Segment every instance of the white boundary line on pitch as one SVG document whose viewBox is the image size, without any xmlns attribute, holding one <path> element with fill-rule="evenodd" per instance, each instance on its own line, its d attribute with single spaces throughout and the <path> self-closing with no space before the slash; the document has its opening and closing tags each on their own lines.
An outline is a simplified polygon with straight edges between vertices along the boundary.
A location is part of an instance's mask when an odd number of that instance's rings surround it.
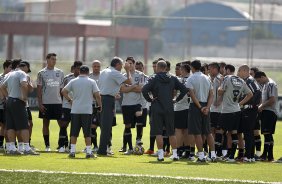
<svg viewBox="0 0 282 184">
<path fill-rule="evenodd" d="M 136 177 L 140 177 L 159 178 L 165 178 L 170 179 L 185 180 L 204 181 L 208 181 L 227 182 L 233 182 L 250 183 L 254 183 L 273 184 L 278 184 L 282 182 L 270 182 L 260 181 L 248 180 L 228 179 L 207 178 L 195 177 L 183 177 L 179 176 L 175 177 L 171 176 L 151 175 L 144 174 L 146 175 L 138 174 L 134 174 L 114 173 L 106 173 L 86 172 L 76 172 L 58 171 L 38 170 L 22 170 L 4 169 L 0 169 L 0 172 L 15 172 L 30 173 L 34 173 L 53 174 L 67 174 L 86 175 L 93 175 L 112 176 L 117 176 Z"/>
</svg>

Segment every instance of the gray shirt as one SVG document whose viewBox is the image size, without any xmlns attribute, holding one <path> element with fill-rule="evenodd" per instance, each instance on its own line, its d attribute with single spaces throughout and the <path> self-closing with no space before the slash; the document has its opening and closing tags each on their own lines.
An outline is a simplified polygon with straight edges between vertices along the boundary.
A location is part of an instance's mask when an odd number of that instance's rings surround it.
<svg viewBox="0 0 282 184">
<path fill-rule="evenodd" d="M 187 96 L 189 95 L 185 95 L 181 100 L 174 104 L 174 111 L 180 111 L 184 110 L 189 109 L 190 102 L 190 100 L 191 102 L 190 97 Z M 184 84 L 187 82 L 189 76 L 186 77 L 178 78 L 179 81 Z M 178 90 L 176 95 L 177 97 L 180 93 Z"/>
<path fill-rule="evenodd" d="M 141 92 L 130 92 L 126 93 L 123 93 L 122 106 L 129 105 L 133 105 L 142 104 L 142 96 Z M 144 86 L 144 80 L 145 74 L 139 71 L 135 70 L 134 73 L 131 73 L 132 79 L 131 78 L 132 85 L 138 85 L 142 82 Z M 124 74 L 125 78 L 127 74 Z"/>
<path fill-rule="evenodd" d="M 273 111 L 277 116 L 277 109 L 278 93 L 278 89 L 277 85 L 273 80 L 269 78 L 269 82 L 265 84 L 264 85 L 262 91 L 262 103 L 263 103 L 268 100 L 269 100 L 270 97 L 275 97 L 275 102 L 274 104 L 270 106 L 264 107 L 264 111 L 265 110 Z"/>
<path fill-rule="evenodd" d="M 4 109 L 4 106 L 5 98 L 3 97 L 4 98 L 0 98 L 0 109 Z M 5 75 L 3 73 L 1 74 L 0 75 L 0 83 L 1 85 L 4 79 Z"/>
<path fill-rule="evenodd" d="M 93 95 L 94 93 L 99 91 L 99 89 L 95 81 L 87 76 L 79 76 L 76 78 L 71 80 L 65 87 L 66 90 L 73 93 L 73 100 L 71 109 L 71 113 L 74 114 L 92 114 L 92 109 Z"/>
<path fill-rule="evenodd" d="M 22 82 L 27 82 L 27 77 L 26 73 L 21 70 L 16 70 L 11 72 L 6 75 L 5 76 L 3 83 L 3 85 L 7 87 L 8 95 L 10 97 L 14 98 L 18 98 L 18 99 L 22 98 L 21 85 Z"/>
<path fill-rule="evenodd" d="M 223 81 L 221 85 L 221 87 L 224 91 L 222 105 L 222 109 L 221 113 L 232 113 L 240 111 L 240 109 L 239 102 L 238 102 L 241 95 L 245 95 L 251 92 L 249 88 L 246 84 L 245 81 L 237 76 L 231 75 L 227 75 L 229 76 L 225 76 Z"/>
<path fill-rule="evenodd" d="M 220 87 L 221 83 L 221 79 L 222 75 L 220 74 L 219 74 L 212 80 L 213 92 L 214 96 L 212 106 L 211 104 L 210 112 L 216 112 L 220 113 L 222 109 L 222 100 L 220 96 L 218 94 L 218 88 Z"/>
<path fill-rule="evenodd" d="M 127 79 L 121 72 L 112 67 L 111 67 L 104 69 L 101 73 L 99 79 L 98 84 L 100 91 L 101 95 L 106 95 L 117 96 L 115 95 L 119 92 L 121 84 Z"/>
<path fill-rule="evenodd" d="M 90 73 L 89 76 L 89 78 L 93 79 L 93 81 L 94 79 L 97 84 L 98 84 L 99 79 L 101 71 L 98 75 L 93 74 L 95 73 Z M 93 103 L 94 104 L 96 104 L 96 100 L 94 98 Z"/>
<path fill-rule="evenodd" d="M 64 74 L 63 73 L 60 69 L 56 68 L 55 68 L 52 70 L 47 69 L 47 67 L 45 67 L 45 68 L 38 72 L 37 82 L 37 86 L 38 85 L 42 86 L 42 103 L 45 104 L 60 104 L 62 103 L 62 99 L 60 93 L 60 89 L 63 88 L 64 84 L 63 82 L 64 78 Z"/>
<path fill-rule="evenodd" d="M 75 77 L 73 73 L 71 73 L 69 74 L 64 77 L 64 81 L 63 82 L 65 87 L 72 79 L 76 78 Z M 71 105 L 65 97 L 63 97 L 63 100 L 62 107 L 65 108 L 71 109 Z M 72 92 L 69 92 L 69 95 L 72 99 Z"/>
<path fill-rule="evenodd" d="M 212 85 L 210 79 L 205 75 L 201 72 L 195 72 L 190 76 L 185 84 L 187 88 L 191 89 L 189 90 L 194 90 L 195 95 L 196 97 L 199 101 L 200 102 L 206 103 L 208 100 L 209 92 L 212 88 Z M 193 103 L 193 101 L 190 102 Z"/>
</svg>

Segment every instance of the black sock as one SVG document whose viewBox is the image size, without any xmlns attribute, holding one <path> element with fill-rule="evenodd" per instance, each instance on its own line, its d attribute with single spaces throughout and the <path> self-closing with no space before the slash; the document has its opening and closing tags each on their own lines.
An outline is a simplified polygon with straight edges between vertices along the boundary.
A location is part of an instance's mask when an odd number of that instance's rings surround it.
<svg viewBox="0 0 282 184">
<path fill-rule="evenodd" d="M 67 131 L 67 127 L 66 129 L 66 133 L 65 131 L 66 135 L 65 137 L 64 144 L 65 148 L 67 148 L 69 144 L 68 134 Z"/>
<path fill-rule="evenodd" d="M 195 155 L 195 146 L 191 146 L 190 149 L 190 157 L 196 156 Z"/>
<path fill-rule="evenodd" d="M 143 125 L 136 125 L 136 132 L 137 130 L 136 140 L 141 140 L 142 139 L 143 129 Z"/>
<path fill-rule="evenodd" d="M 229 157 L 230 159 L 234 159 L 234 156 L 237 148 L 238 140 L 238 135 L 236 134 L 231 134 L 232 142 L 232 146 L 231 151 Z"/>
<path fill-rule="evenodd" d="M 150 144 L 149 149 L 152 151 L 154 151 L 154 147 L 156 138 L 156 136 L 150 136 Z"/>
<path fill-rule="evenodd" d="M 271 145 L 271 135 L 269 134 L 265 134 L 264 137 L 265 137 L 264 140 L 264 146 L 263 155 L 262 153 L 261 157 L 266 158 L 268 154 L 270 143 Z"/>
<path fill-rule="evenodd" d="M 222 149 L 227 150 L 228 150 L 227 139 L 227 137 L 225 133 L 224 132 L 223 136 Z"/>
<path fill-rule="evenodd" d="M 31 137 L 29 140 L 29 145 L 31 145 Z"/>
<path fill-rule="evenodd" d="M 273 152 L 274 141 L 273 136 L 274 135 L 270 134 L 270 143 L 268 153 L 268 159 L 269 161 L 274 159 Z"/>
<path fill-rule="evenodd" d="M 4 143 L 4 136 L 0 136 L 0 146 L 2 147 Z"/>
<path fill-rule="evenodd" d="M 66 127 L 60 127 L 59 135 L 59 139 L 58 142 L 59 148 L 64 147 L 65 143 L 65 139 L 67 135 L 67 132 Z"/>
<path fill-rule="evenodd" d="M 253 138 L 255 138 L 255 143 L 256 151 L 261 151 L 261 136 L 259 135 L 257 135 Z"/>
<path fill-rule="evenodd" d="M 126 150 L 127 142 L 126 131 L 125 133 L 126 128 L 124 129 L 123 138 L 123 149 Z"/>
<path fill-rule="evenodd" d="M 92 143 L 94 147 L 98 147 L 97 142 L 97 133 L 96 128 L 91 128 L 91 143 Z"/>
<path fill-rule="evenodd" d="M 215 150 L 218 157 L 222 156 L 222 134 L 220 133 L 216 133 L 215 136 Z"/>
<path fill-rule="evenodd" d="M 183 146 L 184 153 L 184 157 L 187 158 L 189 157 L 190 153 L 190 146 Z"/>
<path fill-rule="evenodd" d="M 110 139 L 108 143 L 108 147 L 111 147 L 112 145 L 112 131 L 110 134 Z"/>
<path fill-rule="evenodd" d="M 46 147 L 50 147 L 49 135 L 43 135 L 45 144 Z"/>
<path fill-rule="evenodd" d="M 177 154 L 180 158 L 182 156 L 184 149 L 184 148 L 185 147 L 181 146 L 177 148 Z"/>
<path fill-rule="evenodd" d="M 206 139 L 203 145 L 203 148 L 206 153 L 208 153 L 209 152 L 208 147 L 207 141 Z"/>
<path fill-rule="evenodd" d="M 125 128 L 125 139 L 129 146 L 129 150 L 130 148 L 132 151 L 133 148 L 132 143 L 132 139 L 131 128 Z"/>
</svg>

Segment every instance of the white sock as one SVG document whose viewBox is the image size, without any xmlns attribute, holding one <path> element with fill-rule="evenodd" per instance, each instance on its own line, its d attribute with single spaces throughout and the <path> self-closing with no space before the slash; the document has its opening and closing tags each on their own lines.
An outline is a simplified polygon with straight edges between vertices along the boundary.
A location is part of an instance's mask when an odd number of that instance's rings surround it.
<svg viewBox="0 0 282 184">
<path fill-rule="evenodd" d="M 198 152 L 198 157 L 200 160 L 204 159 L 204 152 Z"/>
<path fill-rule="evenodd" d="M 71 151 L 69 152 L 74 153 L 76 152 L 76 144 L 71 144 Z"/>
<path fill-rule="evenodd" d="M 215 151 L 211 151 L 211 158 L 216 158 L 216 154 Z"/>
<path fill-rule="evenodd" d="M 22 142 L 18 142 L 18 151 L 23 152 L 24 150 L 24 143 Z"/>
<path fill-rule="evenodd" d="M 6 151 L 10 151 L 11 149 L 11 143 L 10 142 L 6 142 Z"/>
<path fill-rule="evenodd" d="M 163 159 L 164 157 L 164 150 L 163 149 L 159 149 L 158 152 L 158 157 L 159 159 Z"/>
<path fill-rule="evenodd" d="M 261 156 L 261 151 L 256 151 L 256 154 L 258 157 Z"/>
<path fill-rule="evenodd" d="M 15 146 L 15 142 L 10 142 L 10 151 L 16 151 L 17 149 Z"/>
<path fill-rule="evenodd" d="M 228 150 L 222 150 L 222 155 L 225 156 L 227 155 Z"/>
<path fill-rule="evenodd" d="M 172 149 L 173 157 L 178 157 L 177 153 L 177 149 Z"/>
<path fill-rule="evenodd" d="M 91 154 L 92 150 L 91 151 L 91 146 L 86 146 L 86 152 L 87 154 Z"/>
<path fill-rule="evenodd" d="M 30 151 L 31 149 L 29 145 L 29 143 L 23 143 L 24 149 L 26 151 Z"/>
</svg>

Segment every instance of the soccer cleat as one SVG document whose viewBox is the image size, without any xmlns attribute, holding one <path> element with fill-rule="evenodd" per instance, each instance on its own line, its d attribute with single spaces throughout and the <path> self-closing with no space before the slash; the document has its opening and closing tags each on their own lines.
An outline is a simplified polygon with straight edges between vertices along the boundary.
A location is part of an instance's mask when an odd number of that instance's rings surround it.
<svg viewBox="0 0 282 184">
<path fill-rule="evenodd" d="M 9 155 L 23 155 L 23 153 L 18 151 L 19 150 L 9 150 L 11 151 L 7 151 L 6 154 Z"/>
<path fill-rule="evenodd" d="M 170 159 L 173 161 L 179 161 L 179 157 L 177 155 L 176 157 L 172 155 L 171 157 L 170 155 Z"/>
<path fill-rule="evenodd" d="M 89 158 L 96 158 L 98 157 L 93 154 L 94 153 L 88 154 L 87 152 L 86 156 L 87 160 Z"/>
<path fill-rule="evenodd" d="M 66 147 L 65 148 L 65 152 L 68 153 L 70 152 L 70 150 L 68 146 Z"/>
<path fill-rule="evenodd" d="M 45 152 L 51 152 L 51 149 L 48 145 L 45 149 Z"/>
<path fill-rule="evenodd" d="M 164 158 L 157 158 L 157 161 L 162 162 L 164 161 Z"/>
<path fill-rule="evenodd" d="M 120 152 L 126 152 L 126 147 L 122 147 L 119 151 Z"/>
<path fill-rule="evenodd" d="M 28 151 L 24 150 L 23 154 L 26 155 L 41 155 L 39 153 L 31 149 Z"/>
<path fill-rule="evenodd" d="M 236 157 L 235 160 L 241 162 L 243 162 L 244 157 Z"/>
<path fill-rule="evenodd" d="M 195 161 L 196 158 L 193 156 L 189 156 L 188 159 L 188 161 Z"/>
<path fill-rule="evenodd" d="M 209 161 L 215 163 L 217 162 L 217 158 L 215 157 L 211 157 Z"/>
<path fill-rule="evenodd" d="M 282 157 L 277 160 L 272 162 L 278 163 L 282 163 Z"/>
<path fill-rule="evenodd" d="M 199 163 L 206 163 L 206 159 L 204 158 L 202 159 L 198 158 L 196 162 Z"/>
<path fill-rule="evenodd" d="M 244 163 L 251 163 L 252 161 L 251 157 L 249 160 L 247 157 L 244 157 L 243 160 Z"/>
<path fill-rule="evenodd" d="M 58 150 L 59 153 L 65 153 L 65 151 L 66 151 L 64 147 L 60 147 Z"/>
<path fill-rule="evenodd" d="M 133 150 L 132 149 L 128 149 L 125 153 L 124 151 L 124 155 L 132 155 L 133 154 Z"/>
<path fill-rule="evenodd" d="M 68 157 L 71 158 L 75 158 L 75 153 L 71 152 L 72 153 L 69 153 Z"/>
<path fill-rule="evenodd" d="M 146 154 L 150 155 L 154 154 L 154 151 L 149 149 L 143 153 Z"/>
<path fill-rule="evenodd" d="M 107 147 L 107 154 L 112 155 L 114 155 L 114 153 L 111 148 L 112 147 Z"/>
<path fill-rule="evenodd" d="M 231 158 L 227 158 L 226 161 L 228 163 L 235 163 L 236 161 L 236 160 Z"/>
</svg>

